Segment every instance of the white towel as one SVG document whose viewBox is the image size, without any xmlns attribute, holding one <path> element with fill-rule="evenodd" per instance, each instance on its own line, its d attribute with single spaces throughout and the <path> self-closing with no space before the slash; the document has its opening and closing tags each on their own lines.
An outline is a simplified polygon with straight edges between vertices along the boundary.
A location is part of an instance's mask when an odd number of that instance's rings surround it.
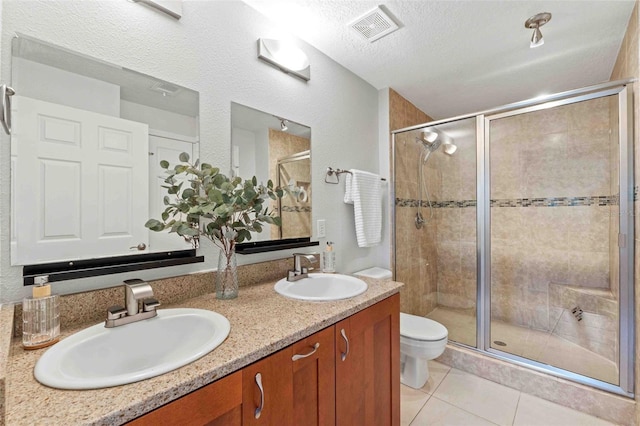
<svg viewBox="0 0 640 426">
<path fill-rule="evenodd" d="M 372 247 L 380 244 L 382 235 L 382 206 L 381 179 L 379 175 L 359 170 L 353 169 L 346 175 L 345 184 L 345 193 L 344 202 L 348 204 L 353 204 L 357 242 L 359 247 Z"/>
</svg>

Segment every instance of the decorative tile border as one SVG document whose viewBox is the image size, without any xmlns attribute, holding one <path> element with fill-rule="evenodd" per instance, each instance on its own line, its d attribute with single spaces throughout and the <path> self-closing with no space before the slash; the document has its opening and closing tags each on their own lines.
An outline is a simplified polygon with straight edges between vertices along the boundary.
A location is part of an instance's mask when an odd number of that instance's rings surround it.
<svg viewBox="0 0 640 426">
<path fill-rule="evenodd" d="M 612 206 L 619 205 L 619 195 L 612 195 L 610 196 L 563 197 L 533 198 L 503 199 L 492 199 L 490 202 L 491 207 L 562 207 L 585 206 Z M 454 208 L 477 207 L 477 200 L 467 200 L 457 201 L 452 200 L 448 201 L 431 201 L 432 208 Z M 414 199 L 408 199 L 396 198 L 396 207 L 418 207 L 421 201 Z M 423 199 L 421 207 L 428 207 L 429 203 Z"/>
<path fill-rule="evenodd" d="M 283 206 L 282 208 L 282 212 L 295 212 L 293 213 L 311 212 L 311 206 Z"/>
</svg>

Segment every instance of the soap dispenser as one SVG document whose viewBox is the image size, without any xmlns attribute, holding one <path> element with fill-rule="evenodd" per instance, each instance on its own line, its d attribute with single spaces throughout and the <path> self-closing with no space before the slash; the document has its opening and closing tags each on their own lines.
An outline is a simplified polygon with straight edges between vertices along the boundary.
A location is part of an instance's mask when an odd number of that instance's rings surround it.
<svg viewBox="0 0 640 426">
<path fill-rule="evenodd" d="M 29 350 L 43 348 L 54 344 L 59 340 L 60 330 L 59 303 L 59 295 L 51 295 L 51 287 L 48 283 L 48 276 L 38 276 L 34 278 L 35 285 L 32 290 L 32 297 L 27 297 L 23 299 L 23 347 Z"/>
<path fill-rule="evenodd" d="M 333 242 L 327 242 L 326 245 L 325 250 L 322 254 L 323 260 L 323 269 L 322 269 L 324 273 L 335 273 L 335 252 L 333 249 Z"/>
</svg>

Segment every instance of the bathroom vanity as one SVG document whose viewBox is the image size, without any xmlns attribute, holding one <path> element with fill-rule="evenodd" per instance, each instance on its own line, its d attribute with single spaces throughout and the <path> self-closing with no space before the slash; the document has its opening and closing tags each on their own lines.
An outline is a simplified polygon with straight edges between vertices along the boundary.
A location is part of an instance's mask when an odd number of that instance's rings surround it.
<svg viewBox="0 0 640 426">
<path fill-rule="evenodd" d="M 214 310 L 231 321 L 231 333 L 223 344 L 199 360 L 166 374 L 136 383 L 111 388 L 82 391 L 67 391 L 49 388 L 38 383 L 33 377 L 33 366 L 44 351 L 26 351 L 21 348 L 19 338 L 13 338 L 7 362 L 5 398 L 5 424 L 12 425 L 48 423 L 55 424 L 159 424 L 158 418 L 165 424 L 236 424 L 399 424 L 399 290 L 402 284 L 387 280 L 365 279 L 369 287 L 365 293 L 350 299 L 325 303 L 302 302 L 282 297 L 273 290 L 275 281 L 241 288 L 239 299 L 231 301 L 216 300 L 213 294 L 205 294 L 171 306 Z M 63 331 L 65 337 L 91 324 L 83 324 Z M 5 323 L 1 332 L 6 333 Z"/>
<path fill-rule="evenodd" d="M 395 425 L 399 419 L 399 391 L 399 369 L 398 328 L 399 295 L 394 295 L 338 323 L 299 341 L 229 376 L 179 399 L 133 421 L 131 425 L 186 424 L 184 413 L 194 413 L 193 424 L 255 425 L 366 424 Z"/>
</svg>

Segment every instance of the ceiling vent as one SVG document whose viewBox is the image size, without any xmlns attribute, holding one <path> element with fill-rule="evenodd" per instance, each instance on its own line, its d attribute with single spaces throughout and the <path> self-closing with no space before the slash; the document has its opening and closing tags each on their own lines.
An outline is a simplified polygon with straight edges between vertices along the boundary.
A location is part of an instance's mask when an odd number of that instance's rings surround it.
<svg viewBox="0 0 640 426">
<path fill-rule="evenodd" d="M 399 29 L 399 25 L 382 9 L 377 7 L 347 25 L 352 28 L 359 34 L 371 43 Z"/>
<path fill-rule="evenodd" d="M 152 85 L 150 89 L 160 93 L 164 96 L 174 96 L 180 91 L 180 87 L 174 85 L 166 82 L 157 82 Z"/>
</svg>

